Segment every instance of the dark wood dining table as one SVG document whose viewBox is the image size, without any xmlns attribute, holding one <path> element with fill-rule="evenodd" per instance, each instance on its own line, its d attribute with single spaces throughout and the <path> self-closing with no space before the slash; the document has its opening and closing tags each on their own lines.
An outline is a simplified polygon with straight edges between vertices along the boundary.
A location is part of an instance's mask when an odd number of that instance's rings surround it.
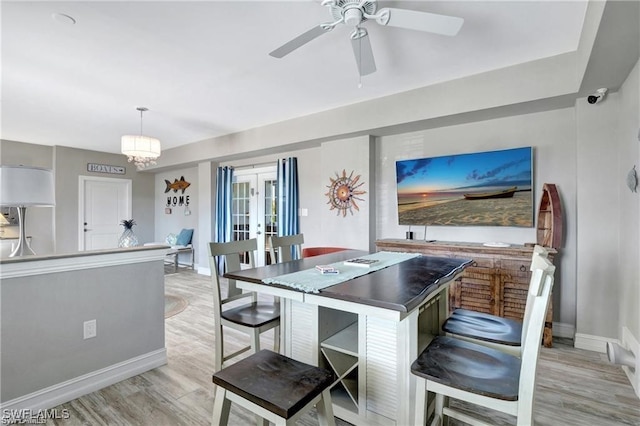
<svg viewBox="0 0 640 426">
<path fill-rule="evenodd" d="M 348 250 L 282 263 L 227 273 L 224 277 L 237 280 L 237 286 L 246 290 L 281 297 L 281 344 L 284 354 L 300 361 L 333 369 L 339 378 L 332 392 L 335 416 L 357 425 L 380 424 L 401 425 L 413 423 L 415 380 L 410 373 L 410 365 L 434 334 L 438 334 L 442 322 L 448 314 L 447 288 L 473 260 L 426 256 L 418 256 L 320 290 L 316 293 L 309 293 L 279 284 L 265 284 L 263 280 L 313 268 L 317 265 L 338 264 L 346 260 L 367 255 L 366 251 Z"/>
</svg>

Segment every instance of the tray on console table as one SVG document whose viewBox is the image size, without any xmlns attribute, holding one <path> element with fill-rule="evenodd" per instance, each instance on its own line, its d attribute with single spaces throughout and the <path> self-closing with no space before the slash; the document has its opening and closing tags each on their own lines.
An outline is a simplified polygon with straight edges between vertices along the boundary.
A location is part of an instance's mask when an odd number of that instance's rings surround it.
<svg viewBox="0 0 640 426">
<path fill-rule="evenodd" d="M 524 312 L 531 273 L 529 269 L 533 252 L 533 247 L 518 245 L 512 245 L 508 247 L 487 247 L 480 243 L 448 242 L 444 241 L 428 242 L 416 240 L 392 239 L 376 240 L 377 249 L 386 251 L 415 252 L 436 256 L 462 258 L 471 258 L 474 262 L 466 268 L 461 277 L 451 285 L 449 296 L 450 310 L 461 308 L 490 313 L 495 315 L 522 320 Z M 552 300 L 550 300 L 544 331 L 543 342 L 545 347 L 552 347 Z M 552 248 L 548 248 L 551 262 L 557 251 Z"/>
</svg>

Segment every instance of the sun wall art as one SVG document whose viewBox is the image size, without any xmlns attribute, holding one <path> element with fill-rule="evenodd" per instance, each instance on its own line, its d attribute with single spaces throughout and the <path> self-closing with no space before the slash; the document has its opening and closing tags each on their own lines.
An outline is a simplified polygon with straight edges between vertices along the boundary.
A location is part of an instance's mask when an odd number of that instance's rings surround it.
<svg viewBox="0 0 640 426">
<path fill-rule="evenodd" d="M 366 191 L 359 189 L 365 183 L 360 181 L 360 175 L 354 176 L 354 170 L 347 176 L 346 172 L 343 168 L 342 175 L 336 173 L 335 179 L 330 177 L 330 185 L 328 185 L 329 191 L 325 194 L 330 200 L 326 203 L 330 205 L 330 210 L 337 210 L 337 216 L 341 214 L 345 218 L 348 210 L 353 216 L 353 210 L 359 211 L 359 207 L 355 200 L 364 201 L 360 196 L 366 193 Z"/>
</svg>

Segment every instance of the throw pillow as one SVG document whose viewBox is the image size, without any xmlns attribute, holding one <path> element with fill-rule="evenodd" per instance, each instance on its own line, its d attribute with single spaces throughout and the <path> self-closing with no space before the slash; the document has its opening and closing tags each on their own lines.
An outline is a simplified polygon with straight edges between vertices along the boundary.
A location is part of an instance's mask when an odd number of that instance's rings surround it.
<svg viewBox="0 0 640 426">
<path fill-rule="evenodd" d="M 171 246 L 176 245 L 177 237 L 175 234 L 171 233 L 169 234 L 168 234 L 165 240 L 166 243 Z"/>
<path fill-rule="evenodd" d="M 185 246 L 191 243 L 193 233 L 194 229 L 182 229 L 180 233 L 177 238 L 176 244 Z"/>
</svg>

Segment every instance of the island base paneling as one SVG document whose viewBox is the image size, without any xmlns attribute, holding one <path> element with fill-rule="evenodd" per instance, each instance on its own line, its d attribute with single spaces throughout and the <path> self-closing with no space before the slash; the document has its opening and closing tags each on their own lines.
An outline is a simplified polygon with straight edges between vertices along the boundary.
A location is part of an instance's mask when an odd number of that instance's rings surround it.
<svg viewBox="0 0 640 426">
<path fill-rule="evenodd" d="M 414 252 L 435 256 L 473 259 L 473 264 L 465 269 L 461 277 L 451 284 L 449 292 L 449 309 L 463 308 L 515 319 L 522 320 L 526 304 L 528 288 L 531 275 L 530 268 L 533 246 L 513 245 L 506 247 L 487 247 L 480 243 L 446 242 L 442 241 L 430 242 L 414 240 L 392 239 L 376 240 L 377 249 L 381 251 Z M 552 319 L 553 315 L 552 302 L 550 302 L 544 328 L 543 343 L 546 347 L 552 347 Z M 551 261 L 557 250 L 548 247 Z"/>
</svg>

